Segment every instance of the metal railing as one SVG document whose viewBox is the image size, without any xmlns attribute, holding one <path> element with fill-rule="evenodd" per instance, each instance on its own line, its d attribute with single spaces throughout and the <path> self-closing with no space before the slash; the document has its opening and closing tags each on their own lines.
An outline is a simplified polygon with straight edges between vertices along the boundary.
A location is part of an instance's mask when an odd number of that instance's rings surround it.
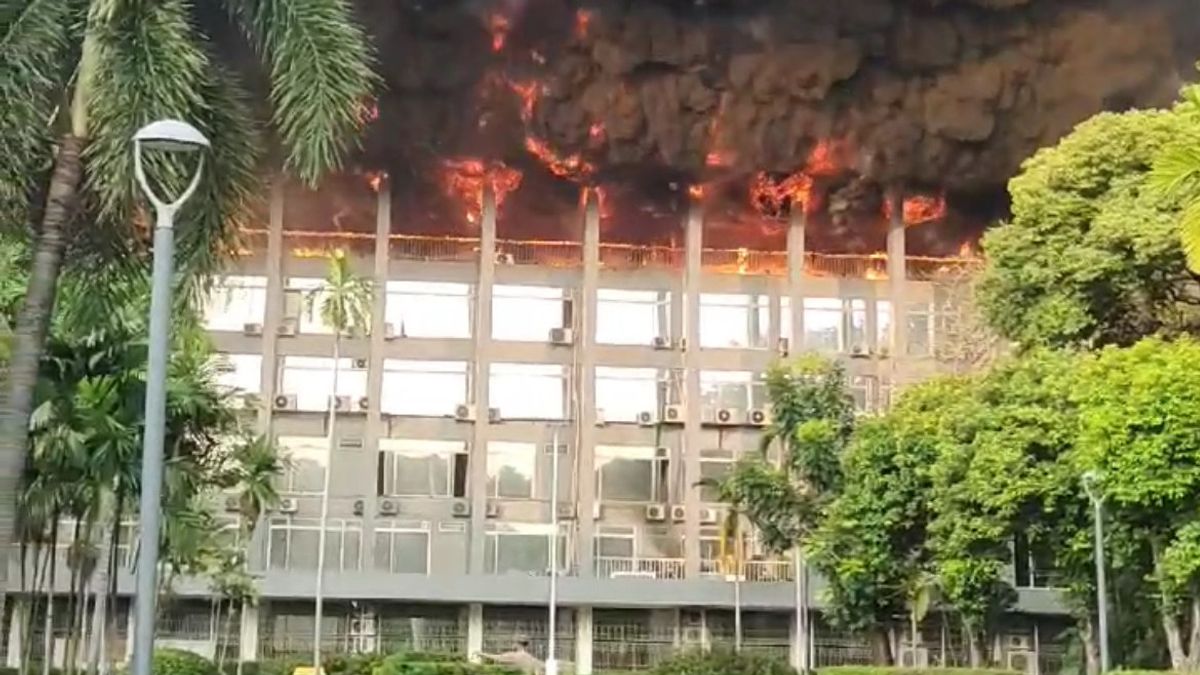
<svg viewBox="0 0 1200 675">
<path fill-rule="evenodd" d="M 742 581 L 754 583 L 763 582 L 788 582 L 794 580 L 794 566 L 791 561 L 783 560 L 747 560 L 742 563 L 740 575 Z M 724 578 L 734 574 L 733 566 L 724 564 L 719 560 L 700 560 L 700 567 L 701 575 L 713 577 Z"/>
<path fill-rule="evenodd" d="M 498 240 L 496 244 L 497 262 L 503 264 L 526 265 L 560 268 L 573 268 L 582 266 L 582 243 L 566 241 L 542 241 Z"/>
<path fill-rule="evenodd" d="M 887 256 L 883 254 L 825 254 L 806 252 L 804 262 L 805 273 L 812 276 L 847 278 L 859 278 L 873 280 L 887 279 Z"/>
<path fill-rule="evenodd" d="M 682 269 L 685 257 L 683 249 L 664 246 L 642 246 L 629 244 L 601 243 L 599 247 L 600 268 L 620 271 L 651 268 L 666 269 Z"/>
<path fill-rule="evenodd" d="M 659 579 L 683 579 L 685 575 L 685 561 L 681 558 L 635 558 L 597 557 L 595 561 L 595 568 L 596 576 L 602 578 L 636 578 Z"/>
</svg>

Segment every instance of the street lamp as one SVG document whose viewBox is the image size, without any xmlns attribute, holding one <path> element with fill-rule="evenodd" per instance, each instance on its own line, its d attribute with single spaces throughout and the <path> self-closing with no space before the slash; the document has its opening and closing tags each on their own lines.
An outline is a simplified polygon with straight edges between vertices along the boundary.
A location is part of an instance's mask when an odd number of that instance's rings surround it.
<svg viewBox="0 0 1200 675">
<path fill-rule="evenodd" d="M 1103 538 L 1103 496 L 1096 487 L 1101 475 L 1095 471 L 1084 472 L 1081 480 L 1083 488 L 1093 507 L 1095 564 L 1096 570 L 1098 617 L 1098 637 L 1100 653 L 1100 673 L 1107 673 L 1110 669 L 1107 606 L 1105 564 Z"/>
<path fill-rule="evenodd" d="M 179 120 L 160 120 L 142 127 L 133 136 L 135 173 L 138 183 L 157 213 L 153 241 L 153 269 L 149 329 L 149 345 L 139 523 L 140 527 L 137 569 L 133 675 L 151 675 L 157 592 L 157 570 L 159 551 L 160 509 L 164 452 L 167 363 L 174 247 L 174 215 L 198 187 L 203 167 L 202 153 L 191 182 L 179 197 L 167 203 L 154 193 L 145 175 L 142 155 L 144 148 L 175 153 L 196 151 L 211 147 L 208 139 L 193 126 Z"/>
</svg>

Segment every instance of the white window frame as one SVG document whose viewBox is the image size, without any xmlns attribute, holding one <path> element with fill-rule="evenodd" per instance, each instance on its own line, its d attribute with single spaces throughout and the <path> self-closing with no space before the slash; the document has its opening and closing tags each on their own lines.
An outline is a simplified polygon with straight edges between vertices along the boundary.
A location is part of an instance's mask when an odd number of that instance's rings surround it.
<svg viewBox="0 0 1200 675">
<path fill-rule="evenodd" d="M 423 534 L 425 538 L 425 576 L 432 574 L 432 524 L 428 521 L 411 521 L 385 520 L 376 522 L 373 528 L 373 539 L 382 534 L 388 535 L 388 558 L 386 566 L 381 567 L 377 558 L 373 561 L 376 570 L 391 574 L 402 574 L 402 572 L 392 572 L 392 566 L 396 551 L 396 534 Z M 377 542 L 372 540 L 372 553 L 377 549 Z"/>
<path fill-rule="evenodd" d="M 420 281 L 390 281 L 386 284 L 385 305 L 385 322 L 391 325 L 395 336 L 420 339 L 468 339 L 472 337 L 472 308 L 475 300 L 472 287 L 467 283 Z M 449 314 L 451 309 L 449 300 L 439 303 L 437 299 L 462 299 L 462 307 L 453 307 L 455 314 L 461 309 L 462 315 L 453 323 L 460 324 L 466 330 L 424 330 L 417 324 L 416 330 L 405 322 L 408 311 L 422 315 L 435 314 L 443 316 Z M 436 305 L 431 309 L 422 310 L 405 307 L 405 298 L 422 298 L 425 304 Z M 443 309 L 435 308 L 439 304 L 447 304 Z"/>
<path fill-rule="evenodd" d="M 229 275 L 216 279 L 204 305 L 203 321 L 206 329 L 216 332 L 244 332 L 246 323 L 256 323 L 261 324 L 265 321 L 267 297 L 267 280 L 266 276 L 250 275 Z M 216 315 L 224 312 L 234 305 L 241 305 L 249 302 L 251 310 L 240 314 L 233 321 L 213 321 Z M 222 309 L 215 309 L 219 301 Z M 247 297 L 238 297 L 244 293 Z"/>
<path fill-rule="evenodd" d="M 383 458 L 383 471 L 391 467 L 390 475 L 386 472 L 382 477 L 382 497 L 406 497 L 444 499 L 454 497 L 455 469 L 458 456 L 468 455 L 468 450 L 466 441 L 431 439 L 388 438 L 380 438 L 378 442 L 378 452 Z M 445 490 L 444 494 L 427 494 L 401 493 L 395 491 L 397 468 L 394 462 L 390 463 L 387 455 L 414 458 L 442 457 L 447 465 Z"/>
<path fill-rule="evenodd" d="M 770 331 L 770 305 L 768 296 L 764 294 L 734 294 L 700 293 L 700 347 L 707 349 L 763 349 L 767 347 L 767 337 Z M 723 343 L 708 336 L 704 330 L 706 326 L 718 326 L 726 323 L 718 317 L 712 317 L 713 311 L 732 309 L 744 311 L 742 331 L 738 339 L 730 343 Z M 755 313 L 758 318 L 758 335 L 751 334 Z"/>
<path fill-rule="evenodd" d="M 290 516 L 270 518 L 268 522 L 266 564 L 268 569 L 299 570 L 307 571 L 309 568 L 296 568 L 292 566 L 292 531 L 310 531 L 320 533 L 320 518 L 297 518 Z M 326 545 L 331 537 L 336 536 L 340 542 L 338 558 L 334 567 L 327 556 L 325 560 L 325 572 L 353 572 L 362 570 L 364 540 L 362 522 L 358 520 L 331 518 L 326 520 Z M 286 531 L 286 549 L 283 568 L 272 567 L 273 555 L 273 535 L 276 530 Z M 349 533 L 358 533 L 359 547 L 356 566 L 348 568 L 345 563 L 347 549 L 345 536 Z"/>
<path fill-rule="evenodd" d="M 599 288 L 597 292 L 597 313 L 595 341 L 599 344 L 637 346 L 650 346 L 656 338 L 669 338 L 670 307 L 671 299 L 669 292 L 656 290 L 632 290 Z M 620 310 L 626 306 L 643 308 L 648 307 L 652 323 L 648 326 L 637 326 L 638 330 L 634 331 L 633 326 L 623 325 L 614 325 L 621 321 Z M 616 312 L 617 316 L 610 316 Z"/>
</svg>

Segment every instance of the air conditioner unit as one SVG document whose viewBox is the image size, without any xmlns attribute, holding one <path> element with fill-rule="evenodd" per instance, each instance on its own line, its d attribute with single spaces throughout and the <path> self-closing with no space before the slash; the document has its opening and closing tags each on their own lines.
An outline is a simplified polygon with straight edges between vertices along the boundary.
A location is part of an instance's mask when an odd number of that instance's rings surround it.
<svg viewBox="0 0 1200 675">
<path fill-rule="evenodd" d="M 353 502 L 352 508 L 354 515 L 363 515 L 365 511 L 365 500 L 361 499 L 358 499 Z"/>
<path fill-rule="evenodd" d="M 363 396 L 358 399 L 357 406 L 358 410 L 362 412 L 368 412 L 370 408 L 370 400 L 368 396 Z"/>
<path fill-rule="evenodd" d="M 737 424 L 737 411 L 729 408 L 716 408 L 711 413 L 712 417 L 711 420 L 713 424 L 720 426 L 732 426 Z"/>
<path fill-rule="evenodd" d="M 903 668 L 924 668 L 928 667 L 929 659 L 928 649 L 919 647 L 915 649 L 907 645 L 901 647 L 899 651 L 899 661 L 898 665 Z"/>
<path fill-rule="evenodd" d="M 387 341 L 395 339 L 398 335 L 393 324 L 391 323 L 385 323 L 383 327 L 383 332 L 384 340 Z"/>
<path fill-rule="evenodd" d="M 672 347 L 670 339 L 664 336 L 655 336 L 652 341 L 652 347 L 657 350 L 670 350 Z"/>
<path fill-rule="evenodd" d="M 297 410 L 297 396 L 290 394 L 281 394 L 275 396 L 273 400 L 273 409 L 277 411 L 293 411 Z"/>
<path fill-rule="evenodd" d="M 1017 671 L 1023 673 L 1032 673 L 1034 669 L 1034 654 L 1030 651 L 1013 651 L 1006 654 L 1006 663 L 1009 670 Z"/>
<path fill-rule="evenodd" d="M 679 347 L 682 351 L 686 351 L 688 348 L 688 344 L 687 339 L 688 338 L 684 337 L 679 339 L 678 343 Z"/>
<path fill-rule="evenodd" d="M 573 520 L 577 517 L 577 512 L 574 504 L 570 503 L 559 503 L 556 508 L 556 515 L 558 520 Z"/>
<path fill-rule="evenodd" d="M 654 413 L 650 411 L 644 411 L 637 414 L 637 423 L 641 426 L 654 426 L 656 422 Z"/>
<path fill-rule="evenodd" d="M 781 354 L 785 356 L 789 354 L 790 348 L 790 343 L 789 339 L 785 337 L 778 338 L 777 347 L 777 351 Z"/>
<path fill-rule="evenodd" d="M 454 416 L 457 421 L 466 422 L 473 422 L 476 418 L 476 409 L 474 405 L 466 404 L 461 404 L 456 407 Z"/>
<path fill-rule="evenodd" d="M 1029 636 L 1018 634 L 1010 634 L 1006 636 L 1005 645 L 1007 650 L 1018 651 L 1028 651 L 1032 649 L 1032 645 Z"/>
<path fill-rule="evenodd" d="M 646 504 L 644 511 L 644 517 L 647 522 L 662 522 L 666 520 L 667 514 L 667 509 L 666 505 L 660 504 Z"/>
<path fill-rule="evenodd" d="M 881 358 L 890 358 L 890 347 L 886 345 L 879 345 L 876 350 L 876 354 Z"/>
<path fill-rule="evenodd" d="M 230 495 L 225 498 L 224 507 L 225 511 L 230 512 L 240 512 L 241 508 L 241 498 L 237 495 Z"/>
<path fill-rule="evenodd" d="M 469 517 L 471 513 L 471 505 L 469 501 L 465 499 L 456 499 L 451 506 L 451 514 L 455 517 Z"/>
<path fill-rule="evenodd" d="M 860 344 L 856 344 L 851 347 L 850 352 L 850 356 L 853 358 L 865 358 L 870 355 L 866 347 Z"/>
<path fill-rule="evenodd" d="M 671 404 L 664 407 L 664 422 L 671 424 L 683 424 L 685 419 L 685 407 L 681 404 Z"/>
<path fill-rule="evenodd" d="M 292 318 L 287 318 L 282 321 L 277 328 L 277 336 L 288 337 L 295 336 L 298 331 L 298 323 L 296 319 Z"/>
<path fill-rule="evenodd" d="M 499 503 L 491 500 L 486 503 L 485 517 L 490 518 L 499 518 L 501 509 Z"/>
<path fill-rule="evenodd" d="M 501 412 L 499 408 L 488 408 L 488 422 L 494 424 L 502 422 Z"/>
<path fill-rule="evenodd" d="M 334 400 L 334 406 L 336 411 L 343 412 L 351 410 L 351 397 L 347 396 L 336 396 Z"/>
<path fill-rule="evenodd" d="M 686 520 L 686 507 L 683 505 L 672 505 L 670 508 L 671 519 L 676 522 L 682 522 Z"/>
<path fill-rule="evenodd" d="M 720 515 L 717 509 L 711 508 L 701 508 L 699 511 L 699 522 L 703 525 L 714 525 L 719 521 Z"/>
<path fill-rule="evenodd" d="M 606 421 L 603 409 L 597 408 L 595 412 L 594 423 L 596 427 L 603 427 L 606 425 Z"/>
<path fill-rule="evenodd" d="M 396 500 L 384 499 L 379 502 L 378 507 L 379 514 L 385 516 L 393 516 L 399 514 L 400 511 L 399 504 Z"/>
<path fill-rule="evenodd" d="M 769 415 L 767 410 L 756 408 L 749 411 L 746 417 L 747 424 L 750 426 L 759 427 L 763 427 L 769 424 Z"/>
<path fill-rule="evenodd" d="M 243 326 L 243 334 L 247 336 L 261 336 L 263 333 L 263 325 L 260 323 L 245 323 Z"/>
<path fill-rule="evenodd" d="M 293 498 L 283 498 L 278 501 L 277 512 L 290 514 L 298 512 L 298 501 Z"/>
<path fill-rule="evenodd" d="M 571 345 L 573 342 L 573 330 L 569 328 L 552 328 L 549 333 L 549 342 L 556 345 Z"/>
<path fill-rule="evenodd" d="M 369 359 L 365 358 L 355 358 L 352 362 L 352 368 L 356 370 L 365 370 L 369 368 Z"/>
</svg>

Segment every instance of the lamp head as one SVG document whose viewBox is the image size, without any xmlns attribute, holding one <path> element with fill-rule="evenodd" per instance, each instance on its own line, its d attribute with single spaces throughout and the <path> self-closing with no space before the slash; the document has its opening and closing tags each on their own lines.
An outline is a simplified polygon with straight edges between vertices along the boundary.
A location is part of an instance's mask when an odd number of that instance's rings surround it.
<svg viewBox="0 0 1200 675">
<path fill-rule="evenodd" d="M 190 152 L 210 147 L 210 142 L 200 131 L 193 126 L 185 122 L 171 119 L 164 119 L 147 124 L 134 134 L 133 139 L 138 145 L 146 148 L 174 152 Z"/>
</svg>

